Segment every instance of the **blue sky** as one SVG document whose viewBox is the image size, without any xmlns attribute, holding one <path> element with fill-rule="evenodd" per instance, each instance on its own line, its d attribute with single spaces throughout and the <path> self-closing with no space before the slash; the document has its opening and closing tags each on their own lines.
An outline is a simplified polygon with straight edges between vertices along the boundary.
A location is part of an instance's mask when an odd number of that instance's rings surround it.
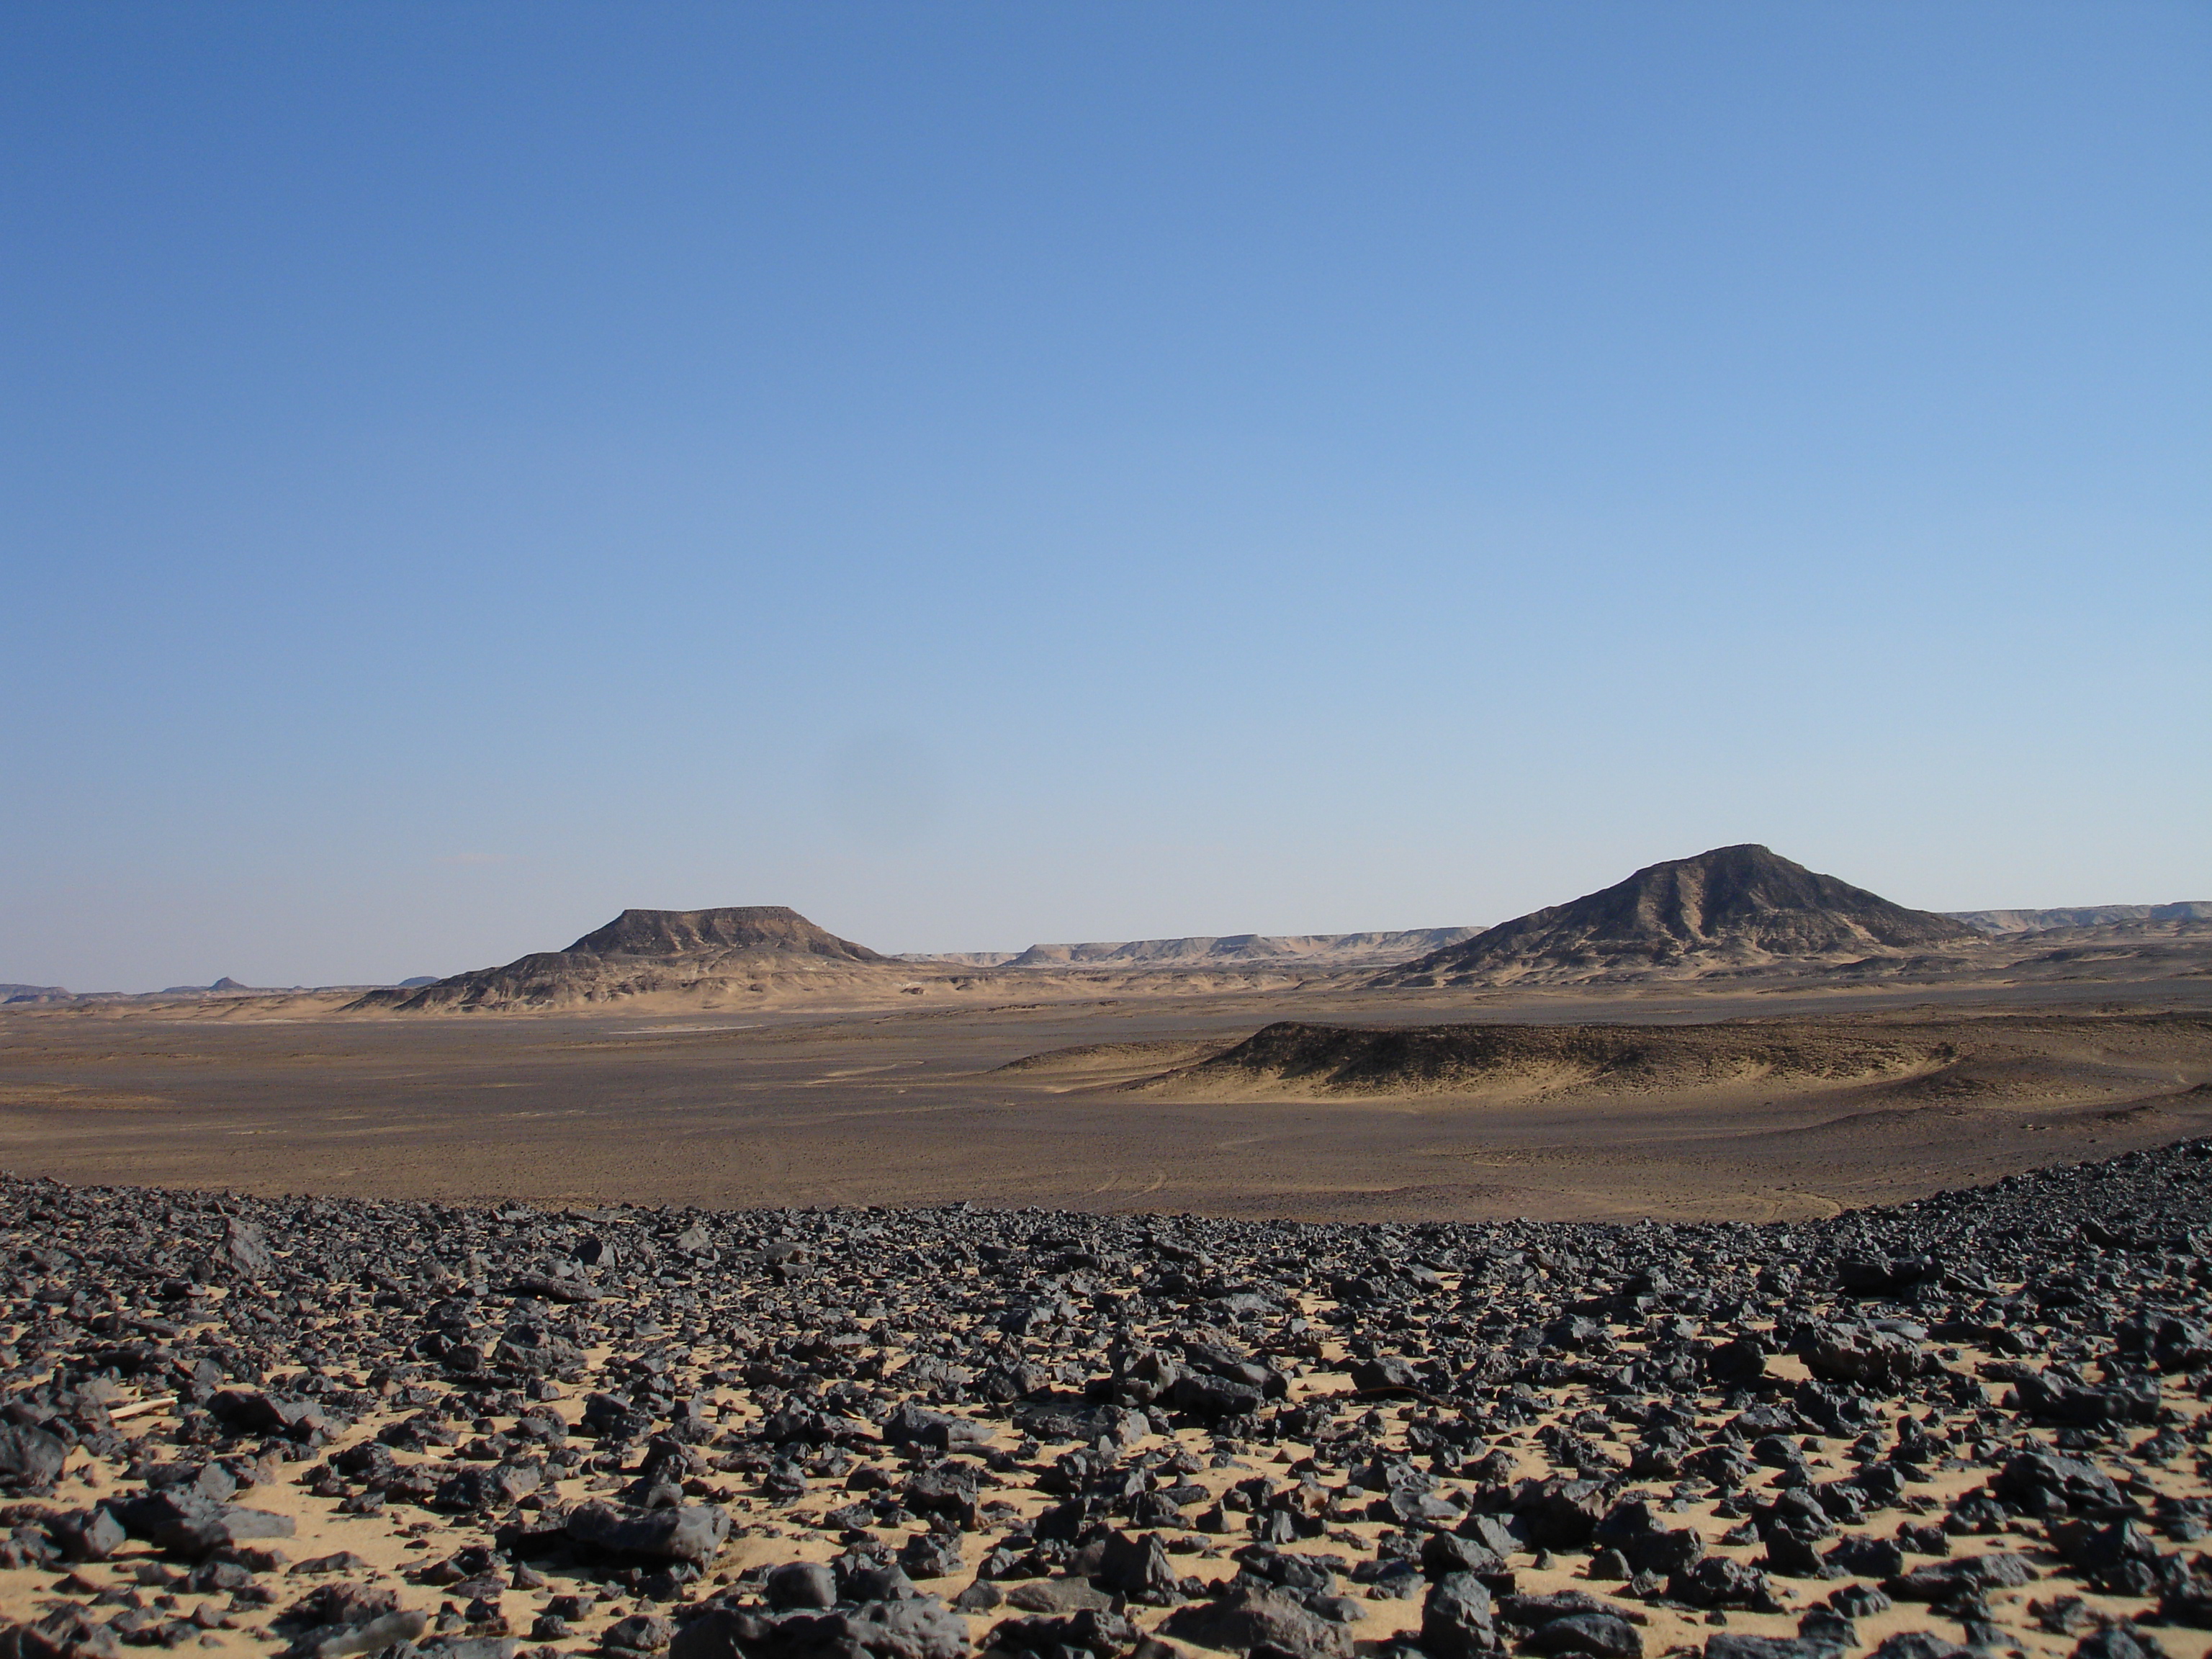
<svg viewBox="0 0 2212 1659">
<path fill-rule="evenodd" d="M 1489 922 L 1609 883 L 1639 865 L 1744 839 L 1930 908 L 2212 897 L 2212 11 L 2191 5 L 30 5 L 0 15 L 0 979 L 131 989 L 214 978 L 323 983 L 447 972 L 562 944 L 624 907 L 783 902 L 882 950 L 1018 947 L 1036 940 Z"/>
</svg>

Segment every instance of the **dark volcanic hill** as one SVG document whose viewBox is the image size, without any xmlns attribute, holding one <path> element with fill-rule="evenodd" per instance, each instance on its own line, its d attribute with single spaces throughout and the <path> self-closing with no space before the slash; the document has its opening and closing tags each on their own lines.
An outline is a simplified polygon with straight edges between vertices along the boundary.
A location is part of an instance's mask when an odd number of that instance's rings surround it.
<svg viewBox="0 0 2212 1659">
<path fill-rule="evenodd" d="M 414 990 L 403 988 L 372 992 L 348 1006 L 350 1010 L 387 1008 L 403 1012 L 521 1008 L 555 1009 L 664 994 L 709 998 L 720 993 L 757 994 L 799 982 L 814 990 L 872 983 L 896 975 L 898 965 L 868 948 L 833 935 L 786 906 L 754 906 L 680 911 L 629 909 L 562 951 L 533 953 L 503 966 L 466 972 Z"/>
<path fill-rule="evenodd" d="M 606 958 L 618 957 L 663 957 L 734 952 L 797 953 L 851 962 L 881 963 L 887 959 L 872 950 L 830 933 L 787 906 L 754 906 L 712 908 L 689 912 L 633 908 L 574 943 L 567 952 Z"/>
<path fill-rule="evenodd" d="M 1377 975 L 1376 986 L 1450 986 L 1583 982 L 1739 973 L 1786 964 L 1834 964 L 1936 952 L 1975 945 L 1982 936 L 1966 924 L 1936 914 L 1909 909 L 1830 876 L 1816 873 L 1759 845 L 1747 843 L 1648 866 L 1613 887 L 1518 918 Z"/>
</svg>

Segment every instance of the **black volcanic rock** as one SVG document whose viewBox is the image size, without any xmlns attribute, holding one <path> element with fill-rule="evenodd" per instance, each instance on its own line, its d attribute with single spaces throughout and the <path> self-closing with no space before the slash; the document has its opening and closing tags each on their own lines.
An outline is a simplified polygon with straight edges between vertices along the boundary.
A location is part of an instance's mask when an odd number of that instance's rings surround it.
<svg viewBox="0 0 2212 1659">
<path fill-rule="evenodd" d="M 1810 1221 L 1352 1224 L 974 1209 L 580 1210 L 86 1188 L 0 1175 L 0 1591 L 45 1616 L 0 1636 L 27 1653 L 118 1659 L 126 1645 L 175 1647 L 216 1627 L 321 1659 L 413 1641 L 453 1659 L 512 1659 L 515 1630 L 611 1654 L 696 1659 L 957 1659 L 995 1650 L 1052 1659 L 1172 1659 L 1159 1636 L 1297 1659 L 1346 1659 L 1372 1601 L 1396 1601 L 1428 1659 L 1684 1651 L 1685 1619 L 1797 1613 L 1798 1638 L 1714 1638 L 1734 1659 L 1833 1659 L 1896 1597 L 1987 1651 L 2042 1628 L 2077 1638 L 2106 1617 L 2076 1592 L 2133 1601 L 2135 1619 L 2212 1625 L 2203 1304 L 2212 1277 L 2212 1140 L 2197 1140 Z M 283 1571 L 293 1519 L 263 1507 L 273 1483 L 319 1550 L 403 1528 L 423 1547 L 391 1583 L 342 1549 Z M 589 1254 L 596 1295 L 549 1302 L 521 1290 Z M 2116 1395 L 2125 1413 L 2052 1421 L 2051 1400 Z M 1909 1659 L 1967 1651 L 1910 1630 L 1876 1650 Z M 1548 1571 L 1611 1584 L 1620 1601 L 1526 1582 Z M 1237 1385 L 1235 1399 L 1175 1391 L 1186 1378 Z M 988 1635 L 957 1615 L 1007 1607 Z M 2156 1658 L 2107 1641 L 2089 1659 Z M 292 1577 L 361 1578 L 283 1590 Z"/>
<path fill-rule="evenodd" d="M 1455 985 L 1522 981 L 1565 982 L 1624 977 L 1681 975 L 1790 962 L 1839 962 L 1886 954 L 1937 951 L 1975 944 L 1976 929 L 1947 916 L 1906 908 L 1832 877 L 1814 872 L 1758 845 L 1747 843 L 1649 866 L 1610 888 L 1521 917 L 1376 976 L 1376 986 Z"/>
</svg>

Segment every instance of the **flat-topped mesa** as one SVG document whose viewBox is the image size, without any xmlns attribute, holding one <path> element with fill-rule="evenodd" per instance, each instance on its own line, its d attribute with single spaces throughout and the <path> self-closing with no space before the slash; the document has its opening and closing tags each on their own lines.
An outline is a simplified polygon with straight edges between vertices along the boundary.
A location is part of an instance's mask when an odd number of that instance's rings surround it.
<svg viewBox="0 0 2212 1659">
<path fill-rule="evenodd" d="M 532 953 L 500 967 L 472 970 L 421 988 L 374 991 L 347 1006 L 349 1010 L 391 1009 L 401 1012 L 568 1008 L 656 995 L 718 1006 L 728 995 L 759 995 L 775 988 L 819 990 L 879 988 L 900 976 L 900 965 L 868 948 L 834 935 L 786 906 L 751 906 L 684 911 L 631 908 L 562 951 Z"/>
<path fill-rule="evenodd" d="M 1961 921 L 1902 906 L 1830 876 L 1814 872 L 1757 844 L 1742 844 L 1647 866 L 1612 887 L 1519 918 L 1379 975 L 1377 986 L 1557 983 L 1656 977 L 1684 977 L 1793 963 L 1834 964 L 1972 946 L 1983 936 Z"/>
<path fill-rule="evenodd" d="M 686 911 L 628 908 L 612 921 L 578 939 L 565 954 L 609 957 L 671 957 L 734 952 L 797 953 L 860 963 L 882 963 L 887 959 L 866 947 L 831 934 L 787 906 L 744 906 Z"/>
</svg>

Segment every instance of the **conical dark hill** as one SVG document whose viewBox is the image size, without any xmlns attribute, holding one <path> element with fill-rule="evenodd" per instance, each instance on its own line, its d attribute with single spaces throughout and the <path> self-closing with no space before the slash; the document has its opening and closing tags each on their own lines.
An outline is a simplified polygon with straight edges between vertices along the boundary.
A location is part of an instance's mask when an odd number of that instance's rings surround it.
<svg viewBox="0 0 2212 1659">
<path fill-rule="evenodd" d="M 1907 908 L 1833 877 L 1814 872 L 1759 845 L 1744 843 L 1647 866 L 1612 887 L 1500 924 L 1472 939 L 1385 971 L 1372 982 L 1379 986 L 1449 986 L 1524 982 L 1570 983 L 1740 972 L 1785 964 L 1840 963 L 1972 946 L 1978 935 L 1965 924 L 1936 914 Z"/>
</svg>

